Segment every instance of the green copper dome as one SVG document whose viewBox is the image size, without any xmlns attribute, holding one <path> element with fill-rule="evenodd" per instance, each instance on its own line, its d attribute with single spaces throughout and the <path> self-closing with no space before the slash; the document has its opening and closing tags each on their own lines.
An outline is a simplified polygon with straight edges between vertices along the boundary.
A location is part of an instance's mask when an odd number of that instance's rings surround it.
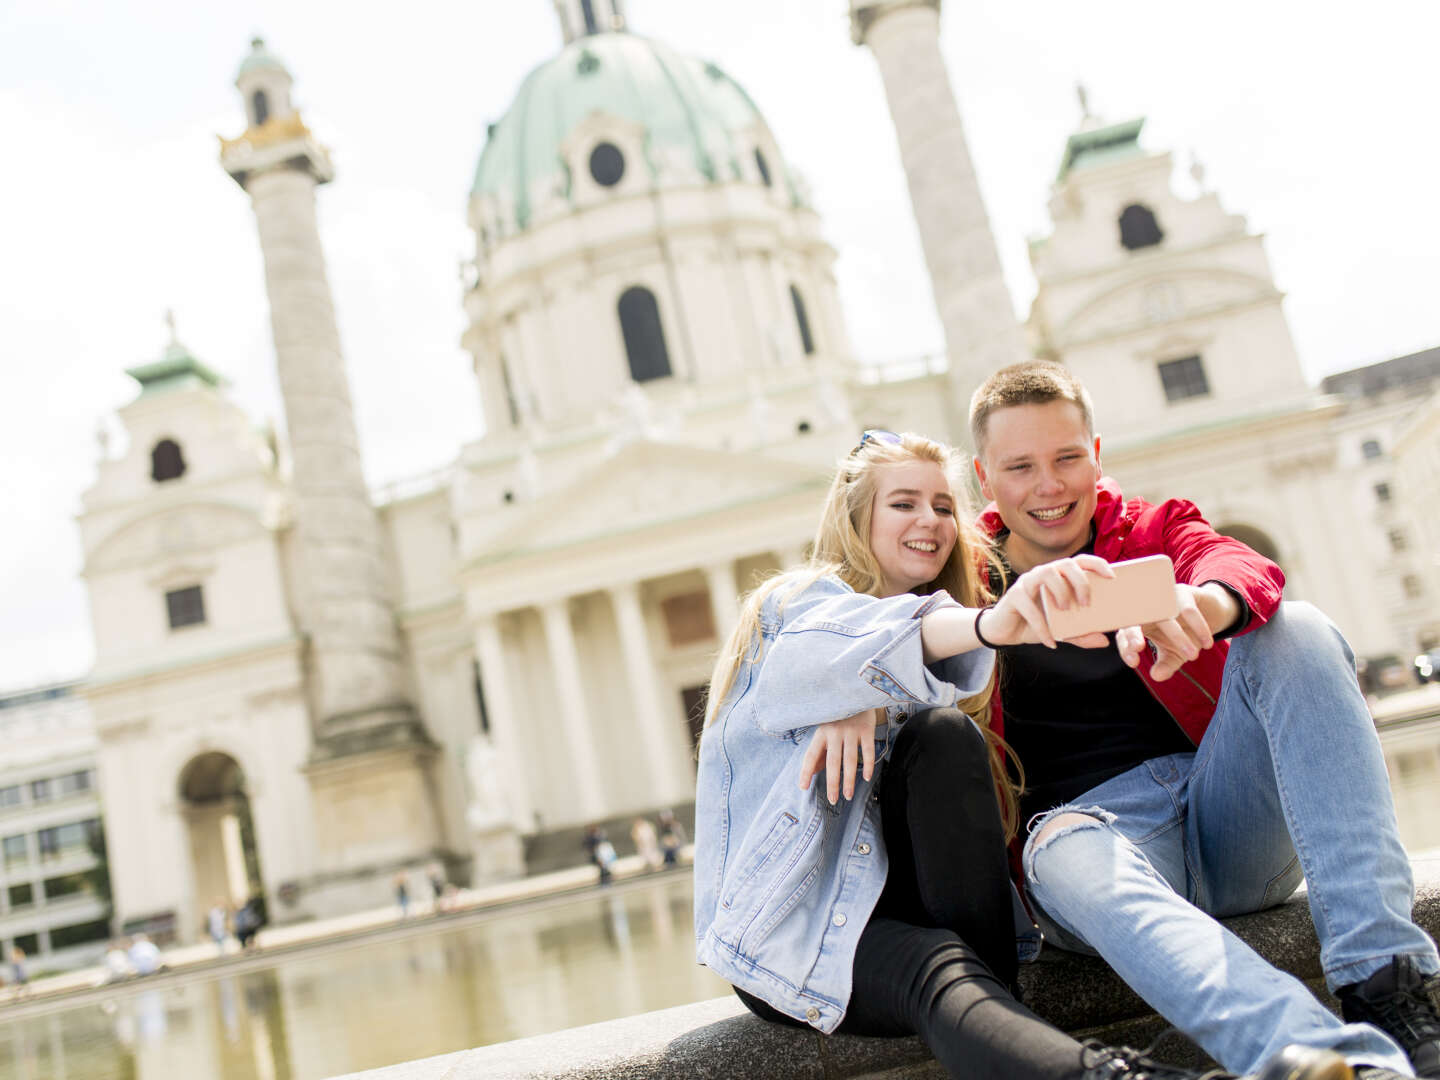
<svg viewBox="0 0 1440 1080">
<path fill-rule="evenodd" d="M 159 360 L 126 369 L 126 373 L 140 384 L 142 397 L 175 389 L 202 385 L 217 388 L 223 386 L 224 380 L 192 355 L 186 347 L 173 340 Z"/>
<path fill-rule="evenodd" d="M 742 160 L 751 158 L 757 148 L 754 132 L 768 130 L 758 109 L 740 85 L 713 64 L 682 55 L 659 42 L 623 31 L 581 37 L 527 75 L 505 117 L 492 126 L 475 174 L 471 196 L 489 196 L 513 211 L 513 227 L 523 231 L 530 223 L 532 196 L 537 190 L 569 192 L 570 176 L 561 148 L 568 135 L 591 114 L 599 112 L 639 125 L 645 133 L 645 166 L 653 180 L 663 160 L 674 158 L 677 151 L 687 154 L 702 177 L 712 182 L 741 178 Z M 781 162 L 766 163 L 796 202 L 799 198 Z"/>
<path fill-rule="evenodd" d="M 253 70 L 268 69 L 275 69 L 284 70 L 283 64 L 268 50 L 263 38 L 257 36 L 251 39 L 251 51 L 242 62 L 238 71 L 238 75 L 243 75 Z"/>
</svg>

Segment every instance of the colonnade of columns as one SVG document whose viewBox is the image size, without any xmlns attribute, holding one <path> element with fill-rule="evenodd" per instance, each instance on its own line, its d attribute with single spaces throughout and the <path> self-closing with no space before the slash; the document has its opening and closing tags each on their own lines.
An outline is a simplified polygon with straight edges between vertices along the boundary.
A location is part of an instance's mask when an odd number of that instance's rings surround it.
<svg viewBox="0 0 1440 1080">
<path fill-rule="evenodd" d="M 629 735 L 643 760 L 655 804 L 688 800 L 688 778 L 677 771 L 674 748 L 683 730 L 666 699 L 642 601 L 643 578 L 604 587 L 613 612 L 628 698 Z M 602 775 L 594 704 L 585 692 L 579 648 L 570 610 L 572 598 L 598 590 L 582 590 L 574 594 L 549 598 L 532 606 L 542 625 L 555 700 L 558 704 L 568 766 L 582 818 L 597 821 L 612 813 L 598 778 Z M 502 627 L 503 612 L 488 612 L 473 620 L 475 649 L 480 669 L 491 740 L 506 772 L 504 785 L 512 808 L 512 818 L 521 832 L 530 830 L 537 809 L 535 793 L 529 789 L 523 762 L 527 747 L 522 731 L 521 700 L 511 682 Z M 726 640 L 738 619 L 740 585 L 734 559 L 698 566 L 706 582 L 715 633 L 715 649 Z M 793 545 L 774 549 L 781 567 L 797 566 L 805 559 L 803 546 Z"/>
</svg>

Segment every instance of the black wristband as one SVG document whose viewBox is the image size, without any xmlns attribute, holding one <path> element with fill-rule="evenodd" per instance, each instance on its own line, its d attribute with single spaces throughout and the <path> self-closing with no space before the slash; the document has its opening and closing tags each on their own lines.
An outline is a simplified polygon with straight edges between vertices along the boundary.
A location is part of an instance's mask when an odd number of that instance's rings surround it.
<svg viewBox="0 0 1440 1080">
<path fill-rule="evenodd" d="M 992 609 L 987 606 L 978 609 L 975 616 L 973 626 L 974 634 L 977 640 L 982 646 L 995 650 L 1000 647 L 986 639 L 983 635 L 980 629 L 980 620 L 982 615 Z"/>
</svg>

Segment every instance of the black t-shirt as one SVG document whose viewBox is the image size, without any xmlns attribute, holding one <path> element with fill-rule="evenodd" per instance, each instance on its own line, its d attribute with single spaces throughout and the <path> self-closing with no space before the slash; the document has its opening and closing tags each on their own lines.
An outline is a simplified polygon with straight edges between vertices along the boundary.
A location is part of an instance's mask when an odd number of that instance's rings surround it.
<svg viewBox="0 0 1440 1080">
<path fill-rule="evenodd" d="M 1020 801 L 1022 823 L 1036 814 L 1073 800 L 1095 786 L 1149 759 L 1195 749 L 1189 738 L 1134 671 L 1126 667 L 1115 646 L 1112 632 L 1108 648 L 1086 649 L 1060 642 L 1053 651 L 1042 645 L 1021 645 L 1000 648 L 998 681 L 1004 721 L 1004 735 L 1026 772 L 1026 790 Z M 1093 553 L 1093 541 L 1082 553 Z M 1014 577 L 1007 571 L 1006 588 Z"/>
</svg>

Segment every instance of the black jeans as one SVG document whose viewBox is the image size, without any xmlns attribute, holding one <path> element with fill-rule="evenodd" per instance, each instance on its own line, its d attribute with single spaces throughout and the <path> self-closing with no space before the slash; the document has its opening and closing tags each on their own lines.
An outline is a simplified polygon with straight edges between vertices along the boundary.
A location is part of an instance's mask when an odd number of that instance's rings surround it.
<svg viewBox="0 0 1440 1080">
<path fill-rule="evenodd" d="M 856 949 L 851 998 L 840 1031 L 863 1035 L 892 1036 L 919 1034 L 951 1076 L 973 1078 L 1067 1080 L 1082 1074 L 1080 1045 L 1027 1010 L 1012 994 L 1018 968 L 1006 847 L 983 738 L 965 714 L 947 708 L 918 714 L 904 725 L 884 768 L 878 794 L 890 866 L 884 891 Z M 765 1019 L 800 1024 L 737 988 L 737 994 L 753 1012 Z"/>
</svg>

